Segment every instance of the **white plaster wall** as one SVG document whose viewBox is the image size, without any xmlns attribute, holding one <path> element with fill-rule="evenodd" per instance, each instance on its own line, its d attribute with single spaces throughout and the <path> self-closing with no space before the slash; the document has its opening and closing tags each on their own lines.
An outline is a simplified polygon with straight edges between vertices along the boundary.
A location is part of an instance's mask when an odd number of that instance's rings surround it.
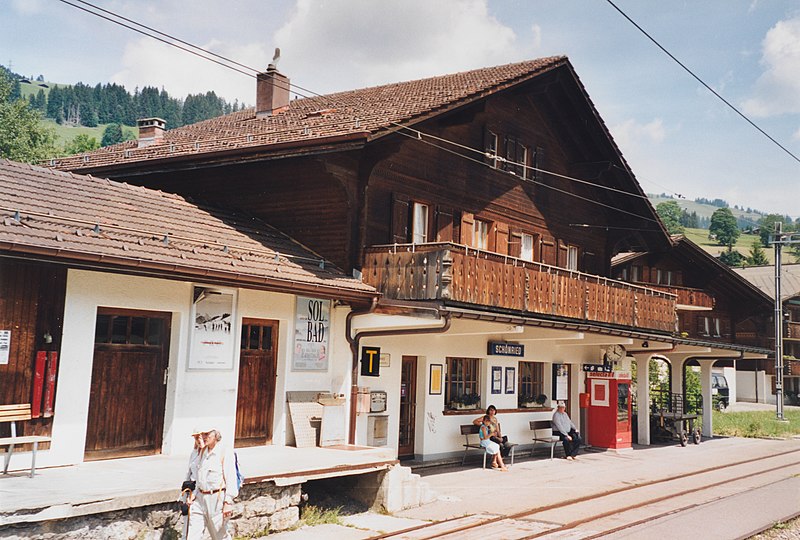
<svg viewBox="0 0 800 540">
<path fill-rule="evenodd" d="M 768 399 L 771 397 L 773 403 L 775 403 L 775 396 L 771 394 L 767 395 L 771 390 L 771 382 L 764 371 L 736 371 L 736 392 L 737 400 L 741 401 L 750 402 L 769 403 Z"/>
<path fill-rule="evenodd" d="M 199 385 L 229 387 L 229 377 L 217 377 L 212 381 L 206 372 L 192 378 L 189 385 L 175 374 L 185 370 L 188 344 L 188 330 L 191 302 L 191 284 L 164 280 L 78 270 L 68 270 L 63 331 L 51 449 L 42 453 L 42 466 L 73 464 L 83 461 L 91 383 L 96 315 L 98 306 L 169 312 L 173 314 L 171 326 L 169 361 L 170 376 L 168 382 L 163 447 L 168 454 L 173 448 L 174 420 L 188 417 L 187 407 L 195 402 L 211 409 L 217 404 L 215 399 L 195 399 L 196 392 L 191 389 Z M 188 385 L 189 396 L 182 395 Z"/>
<path fill-rule="evenodd" d="M 37 460 L 40 466 L 68 465 L 83 462 L 91 381 L 96 315 L 98 306 L 168 312 L 172 314 L 167 391 L 162 452 L 168 454 L 188 454 L 191 449 L 190 430 L 200 422 L 213 422 L 223 434 L 223 440 L 231 442 L 234 436 L 239 358 L 239 341 L 242 317 L 279 320 L 277 375 L 273 429 L 273 444 L 286 444 L 287 420 L 285 390 L 321 390 L 349 394 L 350 351 L 344 336 L 344 324 L 347 308 L 331 309 L 330 364 L 326 372 L 292 372 L 291 367 L 292 340 L 296 299 L 295 295 L 213 286 L 234 293 L 234 325 L 232 329 L 234 345 L 233 369 L 224 371 L 187 371 L 191 323 L 192 290 L 194 283 L 70 269 L 67 280 L 63 333 L 51 449 L 40 453 Z M 14 456 L 14 466 L 22 466 L 23 458 Z"/>
<path fill-rule="evenodd" d="M 391 354 L 391 367 L 381 367 L 381 374 L 379 378 L 359 377 L 359 385 L 387 392 L 387 413 L 389 417 L 388 446 L 396 449 L 398 444 L 399 422 L 400 368 L 402 355 L 418 356 L 417 374 L 415 454 L 423 459 L 463 451 L 463 439 L 458 426 L 471 423 L 478 413 L 445 415 L 444 391 L 439 395 L 429 395 L 430 364 L 442 364 L 446 371 L 446 357 L 482 358 L 481 391 L 481 406 L 484 410 L 491 403 L 499 409 L 517 408 L 517 387 L 513 394 L 505 394 L 505 367 L 515 367 L 515 379 L 519 376 L 519 361 L 546 362 L 544 373 L 545 393 L 550 400 L 552 392 L 552 363 L 572 363 L 571 374 L 570 414 L 579 426 L 578 394 L 584 390 L 584 376 L 580 369 L 580 363 L 595 361 L 598 355 L 594 347 L 557 347 L 554 341 L 521 341 L 525 346 L 525 357 L 519 358 L 486 355 L 487 341 L 504 341 L 502 334 L 492 335 L 483 334 L 473 335 L 423 334 L 414 336 L 364 338 L 360 344 L 381 347 L 381 352 Z M 531 444 L 530 420 L 551 419 L 551 410 L 531 411 L 501 414 L 500 419 L 504 433 L 513 443 Z M 503 367 L 503 394 L 491 394 L 491 366 Z M 357 417 L 357 444 L 367 444 L 367 413 Z"/>
</svg>

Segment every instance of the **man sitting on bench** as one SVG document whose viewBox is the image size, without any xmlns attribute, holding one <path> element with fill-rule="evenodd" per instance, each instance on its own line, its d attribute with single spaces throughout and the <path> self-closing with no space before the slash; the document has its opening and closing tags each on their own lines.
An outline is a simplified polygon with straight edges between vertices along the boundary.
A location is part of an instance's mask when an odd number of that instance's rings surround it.
<svg viewBox="0 0 800 540">
<path fill-rule="evenodd" d="M 553 434 L 558 436 L 562 442 L 567 460 L 574 460 L 578 453 L 582 442 L 576 427 L 565 410 L 565 403 L 562 401 L 557 401 L 557 408 L 552 417 L 552 426 Z"/>
</svg>

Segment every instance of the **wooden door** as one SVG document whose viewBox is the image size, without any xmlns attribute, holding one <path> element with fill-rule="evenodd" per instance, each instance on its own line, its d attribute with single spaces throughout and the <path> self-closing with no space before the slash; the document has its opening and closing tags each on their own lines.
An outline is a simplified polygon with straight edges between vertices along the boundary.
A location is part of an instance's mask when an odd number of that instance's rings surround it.
<svg viewBox="0 0 800 540">
<path fill-rule="evenodd" d="M 236 421 L 235 446 L 240 447 L 262 445 L 271 443 L 272 437 L 277 359 L 278 321 L 245 318 L 242 322 L 241 346 Z"/>
<path fill-rule="evenodd" d="M 167 313 L 106 308 L 98 308 L 85 451 L 85 460 L 91 460 L 156 454 L 161 452 L 164 418 L 171 314 Z"/>
<path fill-rule="evenodd" d="M 414 436 L 415 424 L 417 362 L 417 357 L 413 356 L 403 356 L 401 370 L 400 405 L 400 416 L 399 439 L 398 456 L 402 458 L 414 458 L 414 453 L 415 441 Z"/>
</svg>

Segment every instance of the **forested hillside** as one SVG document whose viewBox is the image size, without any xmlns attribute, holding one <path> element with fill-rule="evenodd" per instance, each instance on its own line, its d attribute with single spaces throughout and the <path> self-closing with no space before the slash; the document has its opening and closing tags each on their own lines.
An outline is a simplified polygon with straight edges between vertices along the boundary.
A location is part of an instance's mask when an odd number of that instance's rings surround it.
<svg viewBox="0 0 800 540">
<path fill-rule="evenodd" d="M 124 87 L 114 83 L 90 85 L 79 82 L 73 85 L 49 82 L 41 75 L 35 78 L 21 76 L 0 65 L 14 83 L 12 98 L 21 97 L 27 98 L 31 107 L 59 124 L 91 127 L 112 123 L 135 126 L 138 118 L 159 117 L 164 119 L 169 129 L 211 118 L 239 110 L 239 101 L 228 102 L 211 91 L 201 94 L 191 94 L 183 98 L 172 97 L 166 89 L 147 86 L 130 92 Z"/>
</svg>

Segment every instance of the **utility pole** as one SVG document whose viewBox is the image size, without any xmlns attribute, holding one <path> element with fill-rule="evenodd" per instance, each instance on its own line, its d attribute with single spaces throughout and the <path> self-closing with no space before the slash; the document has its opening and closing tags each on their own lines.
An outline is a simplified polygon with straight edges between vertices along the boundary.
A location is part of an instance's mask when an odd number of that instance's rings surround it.
<svg viewBox="0 0 800 540">
<path fill-rule="evenodd" d="M 775 310 L 775 377 L 776 399 L 776 419 L 785 422 L 783 406 L 783 383 L 784 377 L 783 354 L 783 333 L 784 321 L 781 290 L 781 250 L 784 245 L 800 244 L 800 238 L 792 238 L 798 234 L 783 234 L 782 229 L 782 223 L 778 220 L 775 224 L 775 231 L 773 240 L 775 259 L 775 298 L 774 302 Z"/>
</svg>

